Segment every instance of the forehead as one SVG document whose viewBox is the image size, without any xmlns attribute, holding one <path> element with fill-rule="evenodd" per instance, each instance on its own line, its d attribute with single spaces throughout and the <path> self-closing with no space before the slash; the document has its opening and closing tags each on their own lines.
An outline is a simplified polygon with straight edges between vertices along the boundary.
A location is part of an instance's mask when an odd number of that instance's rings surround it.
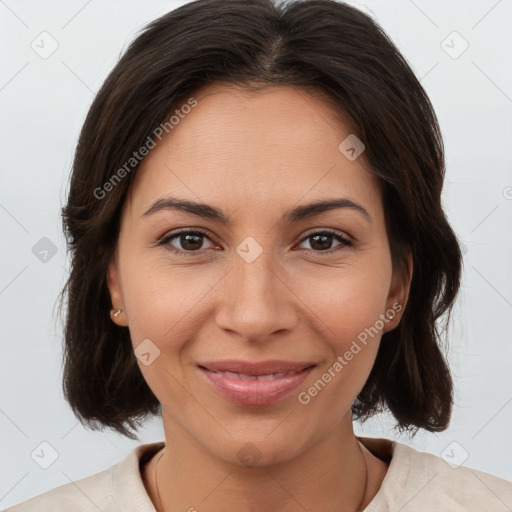
<svg viewBox="0 0 512 512">
<path fill-rule="evenodd" d="M 332 104 L 319 95 L 298 87 L 286 86 L 272 86 L 256 91 L 250 91 L 223 84 L 211 84 L 196 91 L 192 96 L 197 102 L 196 106 L 182 111 L 179 120 L 140 164 L 131 192 L 133 206 L 140 212 L 152 202 L 166 193 L 217 204 L 226 211 L 252 207 L 259 208 L 282 204 L 332 195 L 342 195 L 367 204 L 370 209 L 379 207 L 380 201 L 377 178 L 365 169 L 362 156 L 352 162 L 340 151 L 339 146 L 351 133 L 350 128 Z"/>
</svg>

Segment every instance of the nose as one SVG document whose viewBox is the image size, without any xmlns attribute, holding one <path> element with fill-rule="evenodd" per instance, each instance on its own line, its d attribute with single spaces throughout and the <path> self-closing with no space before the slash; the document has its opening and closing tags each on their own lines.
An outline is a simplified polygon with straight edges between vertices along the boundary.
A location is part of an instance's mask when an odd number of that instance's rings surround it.
<svg viewBox="0 0 512 512">
<path fill-rule="evenodd" d="M 298 324 L 300 317 L 299 307 L 301 302 L 294 293 L 290 275 L 274 259 L 271 248 L 266 248 L 254 261 L 248 262 L 235 253 L 233 259 L 233 266 L 230 271 L 225 277 L 219 291 L 219 301 L 216 313 L 216 322 L 218 327 L 233 334 L 248 342 L 264 342 L 279 332 L 283 333 L 293 330 Z"/>
</svg>

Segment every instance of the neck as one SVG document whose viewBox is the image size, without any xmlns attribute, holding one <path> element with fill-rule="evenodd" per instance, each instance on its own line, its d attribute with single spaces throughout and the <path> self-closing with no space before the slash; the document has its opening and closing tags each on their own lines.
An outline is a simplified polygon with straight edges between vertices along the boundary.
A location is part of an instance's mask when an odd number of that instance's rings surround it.
<svg viewBox="0 0 512 512">
<path fill-rule="evenodd" d="M 324 510 L 334 510 L 342 512 L 354 512 L 363 509 L 371 500 L 379 489 L 388 466 L 359 444 L 349 422 L 343 422 L 325 438 L 289 460 L 247 467 L 215 457 L 178 428 L 166 428 L 166 447 L 153 458 L 146 468 L 144 477 L 148 492 L 159 512 L 174 510 L 207 510 L 213 512 L 248 512 L 254 510 L 279 510 L 285 512 L 295 512 L 298 508 L 311 511 Z M 154 479 L 157 461 L 158 467 L 157 477 L 158 489 Z"/>
</svg>

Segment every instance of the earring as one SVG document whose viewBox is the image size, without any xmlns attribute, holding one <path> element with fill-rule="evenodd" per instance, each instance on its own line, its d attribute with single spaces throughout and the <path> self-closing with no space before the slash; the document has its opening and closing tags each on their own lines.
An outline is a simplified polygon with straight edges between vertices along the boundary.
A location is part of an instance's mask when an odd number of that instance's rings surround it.
<svg viewBox="0 0 512 512">
<path fill-rule="evenodd" d="M 112 316 L 115 318 L 121 314 L 122 310 L 123 309 L 118 309 L 116 310 L 112 309 L 111 312 Z"/>
</svg>

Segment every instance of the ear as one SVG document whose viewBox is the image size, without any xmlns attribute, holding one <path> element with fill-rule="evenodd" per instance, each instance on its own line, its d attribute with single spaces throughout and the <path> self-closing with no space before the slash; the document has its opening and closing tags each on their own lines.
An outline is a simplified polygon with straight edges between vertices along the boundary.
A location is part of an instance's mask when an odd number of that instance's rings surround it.
<svg viewBox="0 0 512 512">
<path fill-rule="evenodd" d="M 122 294 L 119 277 L 116 258 L 114 256 L 108 266 L 107 273 L 107 284 L 110 294 L 113 310 L 111 310 L 110 315 L 113 322 L 120 326 L 127 326 L 128 324 Z M 113 316 L 114 310 L 117 310 L 120 309 L 121 313 L 115 317 Z"/>
<path fill-rule="evenodd" d="M 397 327 L 404 312 L 408 299 L 413 273 L 413 263 L 412 252 L 409 248 L 404 256 L 406 268 L 403 268 L 409 272 L 400 272 L 400 269 L 394 269 L 392 281 L 386 303 L 386 317 L 390 319 L 385 325 L 383 332 L 388 332 Z"/>
</svg>

